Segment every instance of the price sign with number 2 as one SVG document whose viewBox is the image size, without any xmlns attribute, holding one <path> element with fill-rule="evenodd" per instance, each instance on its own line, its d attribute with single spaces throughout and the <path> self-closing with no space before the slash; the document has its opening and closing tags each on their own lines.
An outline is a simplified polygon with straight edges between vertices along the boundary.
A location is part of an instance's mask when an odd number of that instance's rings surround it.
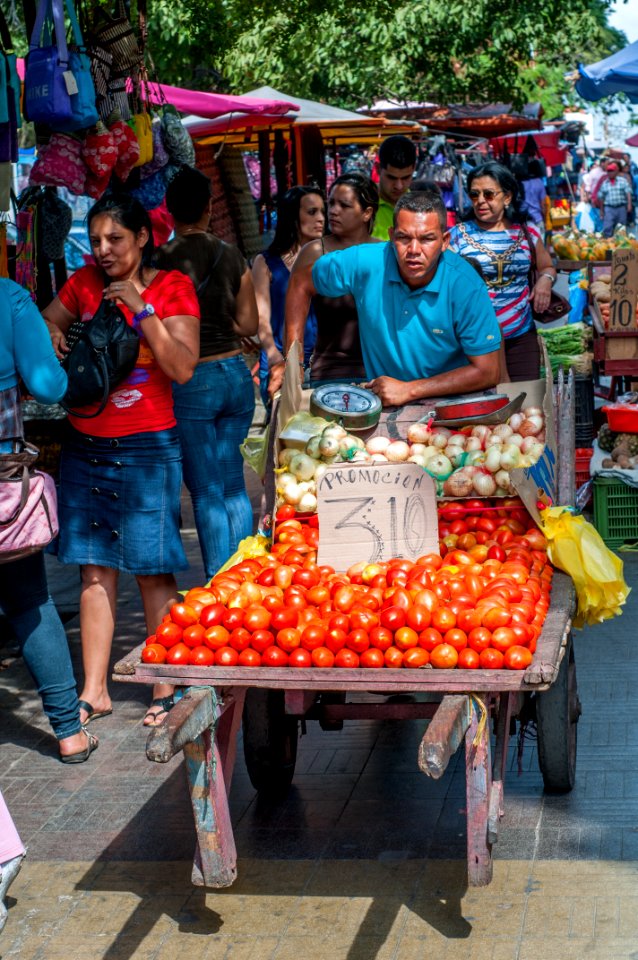
<svg viewBox="0 0 638 960">
<path fill-rule="evenodd" d="M 435 482 L 418 464 L 380 464 L 372 466 L 344 465 L 332 467 L 321 477 L 317 489 L 320 538 L 318 563 L 331 565 L 340 572 L 359 561 L 378 562 L 397 557 L 415 559 L 427 553 L 439 553 Z"/>
<path fill-rule="evenodd" d="M 610 294 L 610 318 L 609 329 L 615 331 L 632 331 L 638 329 L 638 323 L 636 315 L 636 309 L 638 297 L 638 251 L 631 249 L 614 250 L 612 261 L 611 289 Z"/>
</svg>

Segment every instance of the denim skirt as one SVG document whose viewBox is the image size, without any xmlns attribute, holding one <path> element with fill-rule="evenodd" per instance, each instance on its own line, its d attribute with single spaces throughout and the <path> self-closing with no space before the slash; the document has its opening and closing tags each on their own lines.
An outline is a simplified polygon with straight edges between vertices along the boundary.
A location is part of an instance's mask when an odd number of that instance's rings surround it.
<svg viewBox="0 0 638 960">
<path fill-rule="evenodd" d="M 63 563 L 84 565 L 93 564 L 144 575 L 171 573 L 188 568 L 179 530 L 182 465 L 180 445 L 176 428 L 162 431 L 141 433 L 119 438 L 92 437 L 70 428 L 70 436 L 63 446 L 60 469 L 58 559 Z"/>
</svg>

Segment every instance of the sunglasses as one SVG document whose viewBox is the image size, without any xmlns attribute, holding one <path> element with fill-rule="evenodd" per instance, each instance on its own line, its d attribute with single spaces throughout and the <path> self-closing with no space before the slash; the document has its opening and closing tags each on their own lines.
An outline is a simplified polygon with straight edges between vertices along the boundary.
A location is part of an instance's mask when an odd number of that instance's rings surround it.
<svg viewBox="0 0 638 960">
<path fill-rule="evenodd" d="M 497 191 L 490 189 L 488 189 L 483 191 L 479 190 L 470 190 L 468 195 L 472 201 L 478 200 L 482 195 L 486 201 L 490 202 L 490 201 L 494 200 L 496 196 L 503 194 L 503 191 Z"/>
</svg>

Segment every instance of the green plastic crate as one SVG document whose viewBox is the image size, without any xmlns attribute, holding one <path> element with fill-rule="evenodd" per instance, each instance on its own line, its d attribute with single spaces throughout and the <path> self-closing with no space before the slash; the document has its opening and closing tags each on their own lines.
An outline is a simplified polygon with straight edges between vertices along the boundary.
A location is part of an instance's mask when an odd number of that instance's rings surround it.
<svg viewBox="0 0 638 960">
<path fill-rule="evenodd" d="M 627 543 L 638 539 L 638 489 L 632 487 L 619 480 L 608 478 L 595 478 L 593 486 L 594 498 L 594 525 L 604 541 L 610 548 L 615 549 Z"/>
</svg>

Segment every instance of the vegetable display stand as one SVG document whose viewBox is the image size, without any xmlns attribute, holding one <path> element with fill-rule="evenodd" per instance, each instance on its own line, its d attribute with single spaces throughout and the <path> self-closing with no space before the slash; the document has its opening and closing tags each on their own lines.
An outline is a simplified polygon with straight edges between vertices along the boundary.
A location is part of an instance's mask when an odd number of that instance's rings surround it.
<svg viewBox="0 0 638 960">
<path fill-rule="evenodd" d="M 170 683 L 186 690 L 163 724 L 150 732 L 146 754 L 151 761 L 166 762 L 183 749 L 198 840 L 192 875 L 193 884 L 214 887 L 230 886 L 236 877 L 236 852 L 228 805 L 237 736 L 247 691 L 255 695 L 247 721 L 255 725 L 257 740 L 247 743 L 255 751 L 251 774 L 259 791 L 284 792 L 293 777 L 298 721 L 316 719 L 327 725 L 350 719 L 430 719 L 418 751 L 418 767 L 430 777 L 441 778 L 452 755 L 462 746 L 465 752 L 466 774 L 468 879 L 472 885 L 489 884 L 492 874 L 492 847 L 498 837 L 498 823 L 503 814 L 504 780 L 511 719 L 521 715 L 536 718 L 539 763 L 547 791 L 570 791 L 574 782 L 576 757 L 576 728 L 579 712 L 570 628 L 575 603 L 572 580 L 557 572 L 548 613 L 531 666 L 525 672 L 501 670 L 312 669 L 172 666 L 144 664 L 140 660 L 142 644 L 115 665 L 114 680 L 141 684 Z M 347 693 L 428 694 L 427 702 L 347 702 Z M 493 723 L 497 732 L 492 746 L 490 733 Z"/>
<path fill-rule="evenodd" d="M 591 306 L 594 338 L 593 343 L 594 360 L 597 365 L 599 374 L 605 376 L 638 378 L 638 331 L 613 331 L 605 328 L 598 306 L 595 302 Z"/>
</svg>

